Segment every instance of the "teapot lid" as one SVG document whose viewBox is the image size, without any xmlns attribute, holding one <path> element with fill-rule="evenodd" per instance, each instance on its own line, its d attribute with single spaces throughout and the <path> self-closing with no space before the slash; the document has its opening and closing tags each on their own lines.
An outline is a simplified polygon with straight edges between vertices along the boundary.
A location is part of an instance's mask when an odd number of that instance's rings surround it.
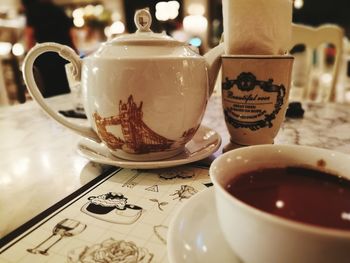
<svg viewBox="0 0 350 263">
<path fill-rule="evenodd" d="M 136 44 L 140 45 L 144 44 L 144 45 L 148 44 L 159 45 L 166 45 L 171 43 L 177 45 L 182 45 L 184 44 L 163 33 L 155 33 L 150 29 L 152 22 L 152 17 L 148 9 L 143 9 L 135 11 L 134 21 L 137 28 L 136 32 L 132 34 L 128 34 L 117 37 L 108 42 L 114 45 L 123 44 L 121 45 L 130 44 Z"/>
</svg>

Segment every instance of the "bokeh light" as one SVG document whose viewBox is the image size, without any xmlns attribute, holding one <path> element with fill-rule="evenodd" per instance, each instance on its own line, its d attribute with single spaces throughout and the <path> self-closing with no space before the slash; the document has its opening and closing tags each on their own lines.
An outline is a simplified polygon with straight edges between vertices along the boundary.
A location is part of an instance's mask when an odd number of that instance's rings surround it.
<svg viewBox="0 0 350 263">
<path fill-rule="evenodd" d="M 157 20 L 161 21 L 165 21 L 169 20 L 174 19 L 179 15 L 179 11 L 180 5 L 178 1 L 169 1 L 167 2 L 158 2 L 156 5 L 156 16 Z"/>
<path fill-rule="evenodd" d="M 193 3 L 188 6 L 188 13 L 191 15 L 202 15 L 200 16 L 204 15 L 205 11 L 205 9 L 203 5 L 199 3 Z"/>
<path fill-rule="evenodd" d="M 0 42 L 0 56 L 4 56 L 8 55 L 11 51 L 12 47 L 12 44 L 8 42 Z"/>
<path fill-rule="evenodd" d="M 85 23 L 84 19 L 82 18 L 84 17 L 77 17 L 73 19 L 73 24 L 77 27 L 83 27 Z"/>
<path fill-rule="evenodd" d="M 207 20 L 204 16 L 198 15 L 189 15 L 191 16 L 186 16 L 183 21 L 183 26 L 185 31 L 189 33 L 194 34 L 202 33 L 206 31 L 208 25 L 208 21 Z"/>
<path fill-rule="evenodd" d="M 200 47 L 202 43 L 202 40 L 200 38 L 196 37 L 192 38 L 191 38 L 189 42 L 189 44 L 196 47 Z"/>
<path fill-rule="evenodd" d="M 297 9 L 301 9 L 303 7 L 304 3 L 304 1 L 302 0 L 295 0 L 294 3 L 294 7 Z"/>
<path fill-rule="evenodd" d="M 12 53 L 16 56 L 22 56 L 24 53 L 25 52 L 23 44 L 19 43 L 15 43 L 12 48 Z"/>
</svg>

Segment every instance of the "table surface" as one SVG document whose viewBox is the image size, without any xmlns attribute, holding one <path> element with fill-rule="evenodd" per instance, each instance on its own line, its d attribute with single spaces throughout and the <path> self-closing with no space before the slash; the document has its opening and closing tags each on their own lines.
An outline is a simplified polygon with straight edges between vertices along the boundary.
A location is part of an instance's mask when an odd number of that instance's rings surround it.
<svg viewBox="0 0 350 263">
<path fill-rule="evenodd" d="M 21 105 L 0 108 L 0 187 L 1 191 L 0 198 L 0 238 L 87 183 L 108 167 L 91 162 L 78 154 L 76 148 L 80 137 L 54 121 L 43 112 L 36 103 L 31 101 Z M 350 106 L 342 104 L 330 104 L 304 103 L 305 114 L 303 119 L 286 119 L 275 140 L 275 144 L 294 144 L 315 146 L 350 153 Z M 229 140 L 229 136 L 226 130 L 221 105 L 221 97 L 213 96 L 210 100 L 204 117 L 203 124 L 215 130 L 221 135 L 223 142 L 220 148 L 209 160 L 211 160 L 222 153 L 222 149 Z M 49 99 L 49 103 L 57 109 L 71 109 L 73 104 L 69 101 L 69 94 Z M 84 122 L 86 120 L 77 120 L 73 121 Z"/>
</svg>

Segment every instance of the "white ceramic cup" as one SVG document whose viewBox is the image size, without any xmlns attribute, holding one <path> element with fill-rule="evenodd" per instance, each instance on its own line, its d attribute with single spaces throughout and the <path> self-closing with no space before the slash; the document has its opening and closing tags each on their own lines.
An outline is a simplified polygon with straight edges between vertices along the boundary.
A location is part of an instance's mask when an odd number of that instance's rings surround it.
<svg viewBox="0 0 350 263">
<path fill-rule="evenodd" d="M 349 262 L 350 244 L 350 231 L 344 231 L 309 225 L 286 219 L 258 210 L 232 196 L 224 188 L 230 180 L 241 173 L 250 172 L 262 168 L 297 166 L 313 168 L 319 170 L 323 169 L 337 175 L 350 179 L 350 155 L 328 150 L 313 147 L 285 145 L 259 145 L 242 148 L 227 152 L 216 159 L 210 167 L 210 176 L 214 185 L 217 211 L 221 229 L 230 246 L 245 263 L 259 263 L 263 262 L 274 263 L 328 263 L 332 262 L 343 263 Z M 325 166 L 319 167 L 320 159 Z"/>
<path fill-rule="evenodd" d="M 231 137 L 230 141 L 235 144 L 241 145 L 272 144 L 277 134 L 284 119 L 286 110 L 288 105 L 288 99 L 291 82 L 291 76 L 293 61 L 293 56 L 246 55 L 224 55 L 222 58 L 222 102 L 226 125 Z"/>
</svg>

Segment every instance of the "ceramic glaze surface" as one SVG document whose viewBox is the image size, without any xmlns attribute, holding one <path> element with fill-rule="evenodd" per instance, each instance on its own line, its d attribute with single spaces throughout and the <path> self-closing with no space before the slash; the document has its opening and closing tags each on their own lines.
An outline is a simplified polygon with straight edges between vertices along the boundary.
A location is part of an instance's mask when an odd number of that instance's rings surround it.
<svg viewBox="0 0 350 263">
<path fill-rule="evenodd" d="M 221 137 L 215 131 L 204 126 L 200 126 L 193 138 L 185 146 L 184 151 L 173 157 L 162 160 L 152 161 L 130 161 L 113 156 L 105 145 L 101 143 L 100 144 L 88 139 L 84 138 L 79 142 L 77 147 L 79 154 L 94 162 L 102 164 L 106 164 L 124 168 L 141 169 L 156 169 L 177 166 L 186 164 L 201 160 L 213 154 L 221 146 Z M 204 166 L 206 163 L 204 160 Z"/>
<path fill-rule="evenodd" d="M 200 125 L 207 103 L 208 98 L 213 89 L 215 81 L 220 65 L 220 57 L 223 51 L 222 45 L 213 49 L 202 57 L 185 44 L 177 41 L 166 35 L 153 33 L 150 29 L 152 19 L 148 10 L 144 9 L 136 11 L 135 22 L 138 29 L 136 33 L 118 37 L 101 45 L 97 52 L 82 60 L 69 47 L 55 43 L 43 43 L 36 46 L 26 56 L 23 73 L 25 81 L 33 97 L 44 110 L 54 119 L 68 128 L 83 136 L 98 142 L 102 141 L 110 150 L 113 155 L 124 159 L 141 161 L 158 160 L 169 158 L 182 152 L 186 143 L 190 141 Z M 43 99 L 34 79 L 32 67 L 36 58 L 46 52 L 54 52 L 71 62 L 70 73 L 72 78 L 81 82 L 85 108 L 90 126 L 84 127 L 73 124 L 55 112 Z"/>
<path fill-rule="evenodd" d="M 137 58 L 141 57 L 148 58 L 160 57 L 165 58 L 174 58 L 179 57 L 190 58 L 201 58 L 201 56 L 197 53 L 187 46 L 183 46 L 182 42 L 176 42 L 163 44 L 159 41 L 154 41 L 152 42 L 149 40 L 142 42 L 147 46 L 141 46 L 136 43 L 124 41 L 121 43 L 116 41 L 120 41 L 119 39 L 115 39 L 108 43 L 102 45 L 93 55 L 94 58 L 103 58 L 107 59 L 118 58 Z"/>
<path fill-rule="evenodd" d="M 83 94 L 87 115 L 94 129 L 99 136 L 112 150 L 121 149 L 130 153 L 147 153 L 160 150 L 159 148 L 149 149 L 139 149 L 135 146 L 122 142 L 120 147 L 116 145 L 112 146 L 111 137 L 120 139 L 124 142 L 128 140 L 127 136 L 140 136 L 133 142 L 146 144 L 145 140 L 155 141 L 160 140 L 160 147 L 167 143 L 170 147 L 163 150 L 175 149 L 189 141 L 199 126 L 204 113 L 208 97 L 207 79 L 205 61 L 201 59 L 192 60 L 186 59 L 140 59 L 136 60 L 128 59 L 113 60 L 99 59 L 88 59 L 84 61 L 82 72 L 82 78 Z"/>
<path fill-rule="evenodd" d="M 168 256 L 170 263 L 206 263 L 219 262 L 242 263 L 230 248 L 223 235 L 219 227 L 218 219 L 215 210 L 215 206 L 214 189 L 210 188 L 197 194 L 193 197 L 179 209 L 177 214 L 173 218 L 169 226 L 168 236 L 167 240 Z"/>
<path fill-rule="evenodd" d="M 83 64 L 82 77 L 83 95 L 86 103 L 85 108 L 90 119 L 95 111 L 104 116 L 110 116 L 118 114 L 119 101 L 126 103 L 131 95 L 138 106 L 142 101 L 143 121 L 159 133 L 167 133 L 168 138 L 175 139 L 181 136 L 183 131 L 198 125 L 204 112 L 208 97 L 207 78 L 204 60 L 169 59 L 159 60 L 146 59 L 141 61 L 129 60 L 124 59 L 115 61 L 102 59 L 93 61 L 88 60 Z M 197 69 L 201 72 L 194 74 Z M 170 61 L 172 66 L 168 67 Z"/>
<path fill-rule="evenodd" d="M 231 141 L 241 145 L 271 144 L 276 136 L 284 119 L 286 110 L 288 106 L 288 101 L 293 61 L 293 56 L 267 56 L 257 55 L 251 56 L 229 55 L 222 56 L 222 101 L 227 129 L 231 136 Z"/>
</svg>

